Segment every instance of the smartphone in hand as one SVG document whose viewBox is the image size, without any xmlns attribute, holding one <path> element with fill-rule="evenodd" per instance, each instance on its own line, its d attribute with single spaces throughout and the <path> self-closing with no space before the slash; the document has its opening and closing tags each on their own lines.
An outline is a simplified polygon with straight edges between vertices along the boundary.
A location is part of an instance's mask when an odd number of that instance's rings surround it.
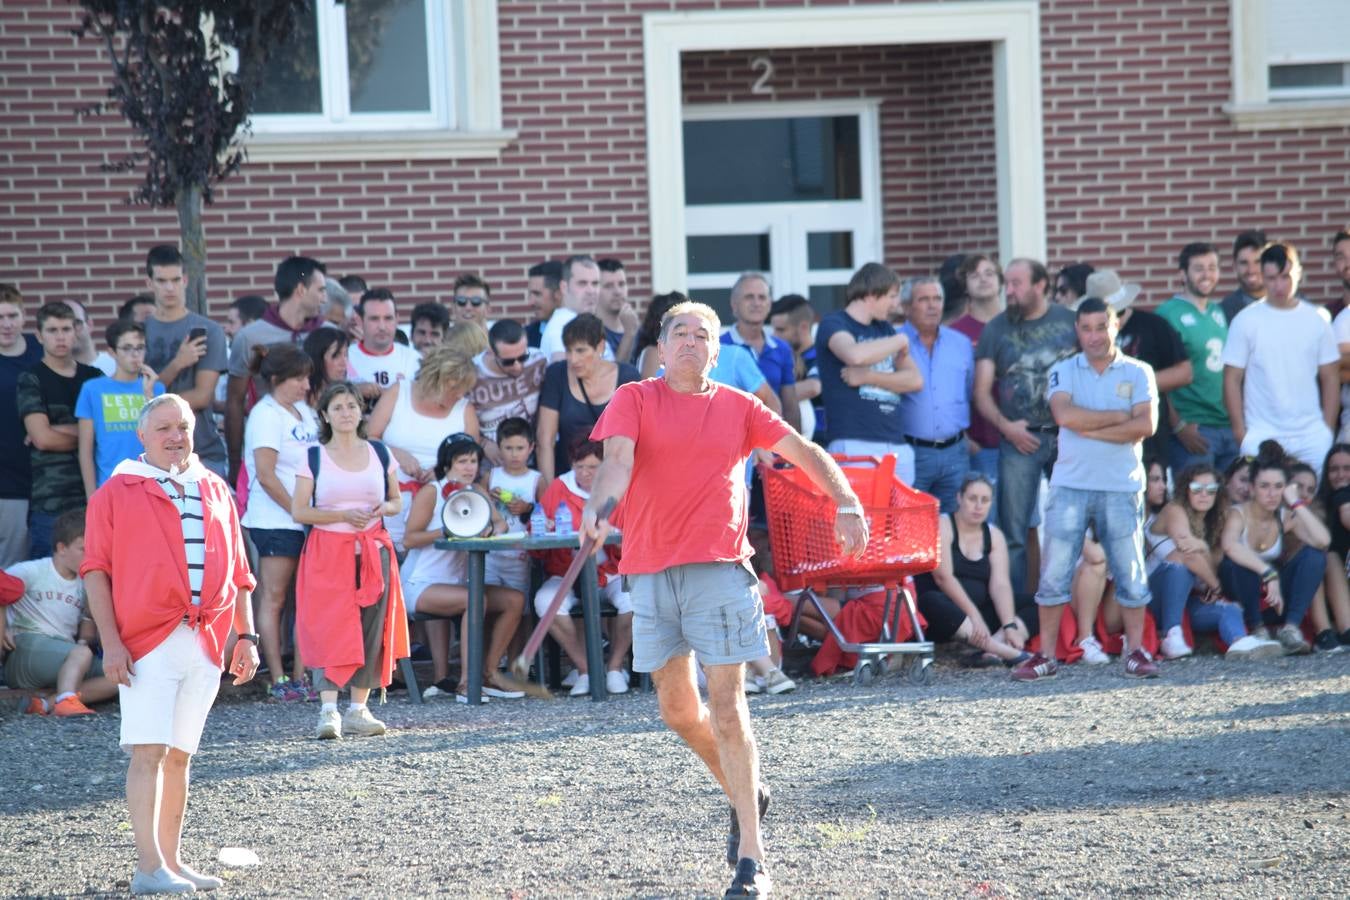
<svg viewBox="0 0 1350 900">
<path fill-rule="evenodd" d="M 206 329 L 203 327 L 195 327 L 189 330 L 188 341 L 194 341 L 200 339 L 204 339 L 206 336 Z"/>
</svg>

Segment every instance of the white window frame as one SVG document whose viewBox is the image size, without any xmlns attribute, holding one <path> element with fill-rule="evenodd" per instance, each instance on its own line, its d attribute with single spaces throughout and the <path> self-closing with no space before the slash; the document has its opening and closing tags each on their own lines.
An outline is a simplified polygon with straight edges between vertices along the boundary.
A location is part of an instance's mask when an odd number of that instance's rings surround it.
<svg viewBox="0 0 1350 900">
<path fill-rule="evenodd" d="M 346 64 L 345 16 L 335 13 L 333 0 L 320 0 L 319 26 L 330 50 L 322 72 L 325 114 L 253 116 L 252 133 L 246 144 L 249 159 L 255 162 L 425 160 L 496 157 L 518 134 L 502 127 L 498 18 L 498 0 L 425 0 L 428 18 L 428 62 L 432 113 L 349 114 L 345 74 L 330 70 Z"/>
<path fill-rule="evenodd" d="M 1230 0 L 1230 24 L 1232 40 L 1232 101 L 1223 107 L 1237 129 L 1247 131 L 1350 125 L 1350 96 L 1318 97 L 1319 91 L 1281 91 L 1272 99 L 1269 87 L 1269 68 L 1264 31 L 1269 0 Z"/>
<path fill-rule="evenodd" d="M 1044 259 L 1047 247 L 1039 14 L 1039 0 L 965 0 L 961 2 L 882 4 L 820 8 L 785 8 L 644 14 L 643 21 L 652 283 L 655 291 L 683 290 L 686 284 L 681 74 L 680 54 L 705 51 L 985 42 L 993 44 L 993 82 L 996 185 L 1000 258 L 1023 256 Z"/>
<path fill-rule="evenodd" d="M 451 24 L 437 7 L 445 8 L 438 0 L 423 0 L 427 41 L 427 71 L 429 110 L 422 112 L 352 113 L 350 109 L 350 70 L 348 57 L 347 6 L 338 0 L 315 0 L 320 68 L 320 89 L 323 113 L 295 113 L 253 114 L 252 125 L 255 134 L 279 134 L 328 131 L 338 134 L 348 131 L 369 131 L 407 129 L 453 128 L 455 124 L 453 97 L 453 67 L 448 56 L 447 29 Z"/>
<path fill-rule="evenodd" d="M 777 295 L 792 291 L 807 294 L 812 286 L 847 284 L 855 269 L 864 262 L 882 259 L 882 198 L 880 164 L 879 99 L 859 98 L 838 100 L 759 103 L 692 104 L 683 108 L 684 121 L 721 121 L 763 118 L 789 118 L 854 116 L 859 120 L 859 159 L 860 199 L 852 200 L 796 201 L 685 205 L 686 236 L 713 234 L 768 234 L 770 239 L 770 276 Z M 857 237 L 853 245 L 854 265 L 850 270 L 808 269 L 806 236 L 817 231 L 849 231 Z M 742 271 L 688 274 L 687 289 L 730 288 Z M 809 221 L 820 228 L 807 228 L 802 224 Z"/>
</svg>

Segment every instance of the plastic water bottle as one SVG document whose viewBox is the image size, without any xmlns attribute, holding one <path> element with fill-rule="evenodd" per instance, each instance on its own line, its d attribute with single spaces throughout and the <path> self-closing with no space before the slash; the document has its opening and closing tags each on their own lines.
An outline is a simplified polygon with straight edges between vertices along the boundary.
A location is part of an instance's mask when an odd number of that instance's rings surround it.
<svg viewBox="0 0 1350 900">
<path fill-rule="evenodd" d="M 560 534 L 570 534 L 574 532 L 574 529 L 570 510 L 566 504 L 561 503 L 555 516 L 556 532 Z"/>
<path fill-rule="evenodd" d="M 536 502 L 530 520 L 530 534 L 537 537 L 547 533 L 547 519 L 541 503 Z"/>
</svg>

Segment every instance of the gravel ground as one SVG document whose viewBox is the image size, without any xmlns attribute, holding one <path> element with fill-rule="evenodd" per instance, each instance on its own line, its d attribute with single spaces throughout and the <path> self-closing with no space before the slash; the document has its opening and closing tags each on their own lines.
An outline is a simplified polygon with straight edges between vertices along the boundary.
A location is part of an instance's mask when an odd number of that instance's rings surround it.
<svg viewBox="0 0 1350 900">
<path fill-rule="evenodd" d="M 1054 682 L 1018 686 L 1002 670 L 964 671 L 940 661 L 935 685 L 918 688 L 895 674 L 864 689 L 839 681 L 805 683 L 794 693 L 750 700 L 765 770 L 776 796 L 766 824 L 772 874 L 780 897 L 995 897 L 1092 896 L 1305 897 L 1343 894 L 1350 860 L 1350 653 L 1242 665 L 1207 656 L 1168 664 L 1160 681 L 1127 681 L 1118 666 L 1068 669 Z M 630 694 L 601 705 L 582 700 L 495 702 L 476 711 L 445 700 L 414 707 L 401 692 L 374 711 L 392 727 L 387 737 L 321 743 L 311 738 L 317 706 L 259 703 L 250 692 L 222 692 L 196 760 L 185 841 L 188 861 L 228 879 L 223 896 L 718 897 L 730 879 L 722 854 L 727 810 L 710 778 L 658 720 L 652 694 Z M 125 767 L 114 710 L 80 721 L 18 716 L 11 707 L 0 713 L 7 770 L 0 789 L 0 895 L 57 896 L 125 893 L 135 859 L 122 794 Z M 258 867 L 225 869 L 214 858 L 226 846 L 251 848 L 262 860 Z"/>
</svg>

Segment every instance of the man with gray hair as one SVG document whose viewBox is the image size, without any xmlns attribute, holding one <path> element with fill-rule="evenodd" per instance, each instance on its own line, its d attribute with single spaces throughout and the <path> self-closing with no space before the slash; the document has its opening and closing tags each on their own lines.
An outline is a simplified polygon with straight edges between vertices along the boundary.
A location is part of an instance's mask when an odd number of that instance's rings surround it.
<svg viewBox="0 0 1350 900">
<path fill-rule="evenodd" d="M 181 829 L 186 807 L 190 761 L 198 748 L 205 721 L 216 696 L 231 630 L 237 635 L 228 667 L 236 685 L 251 680 L 259 664 L 250 598 L 254 584 L 231 492 L 222 479 L 203 466 L 193 451 L 194 414 L 186 400 L 175 394 L 164 394 L 144 404 L 137 429 L 146 452 L 137 460 L 124 460 L 90 499 L 86 518 L 85 557 L 81 566 L 90 612 L 102 640 L 104 675 L 120 687 L 120 745 L 130 754 L 127 799 L 138 862 L 130 887 L 132 893 L 188 893 L 221 887 L 222 880 L 195 872 L 181 858 Z"/>
<path fill-rule="evenodd" d="M 907 441 L 913 449 L 915 461 L 914 487 L 939 498 L 942 513 L 955 512 L 957 494 L 969 468 L 969 455 L 964 434 L 970 423 L 970 402 L 974 371 L 973 345 L 964 335 L 941 324 L 944 307 L 944 294 L 939 278 L 928 276 L 912 280 L 908 320 L 899 330 L 909 341 L 910 354 L 923 379 L 923 387 L 902 395 L 899 414 Z"/>
<path fill-rule="evenodd" d="M 833 503 L 836 512 L 823 537 L 836 539 L 844 556 L 860 556 L 867 546 L 868 528 L 859 501 L 839 467 L 823 450 L 800 436 L 754 397 L 709 381 L 708 374 L 720 351 L 717 315 L 707 305 L 685 302 L 670 308 L 663 321 L 658 348 L 665 375 L 619 386 L 590 435 L 604 442 L 604 457 L 585 508 L 580 529 L 601 546 L 609 531 L 609 504 L 623 498 L 624 553 L 619 569 L 629 583 L 634 611 L 634 670 L 652 672 L 661 717 L 703 761 L 732 803 L 726 856 L 736 874 L 724 897 L 764 897 L 771 890 L 759 828 L 770 794 L 760 782 L 759 762 L 744 694 L 744 664 L 768 655 L 767 632 L 756 580 L 748 568 L 746 481 L 741 474 L 752 449 L 772 450 L 800 468 Z M 701 701 L 696 675 L 700 663 L 707 675 L 708 703 Z M 690 453 L 690 436 L 698 434 L 698 451 Z"/>
<path fill-rule="evenodd" d="M 745 272 L 732 285 L 730 303 L 735 322 L 731 328 L 721 335 L 720 342 L 726 346 L 742 346 L 752 353 L 771 390 L 780 400 L 783 418 L 797 431 L 801 430 L 800 410 L 797 403 L 795 383 L 795 361 L 791 347 L 774 336 L 765 326 L 769 318 L 772 305 L 771 287 L 766 276 L 758 272 Z"/>
</svg>

